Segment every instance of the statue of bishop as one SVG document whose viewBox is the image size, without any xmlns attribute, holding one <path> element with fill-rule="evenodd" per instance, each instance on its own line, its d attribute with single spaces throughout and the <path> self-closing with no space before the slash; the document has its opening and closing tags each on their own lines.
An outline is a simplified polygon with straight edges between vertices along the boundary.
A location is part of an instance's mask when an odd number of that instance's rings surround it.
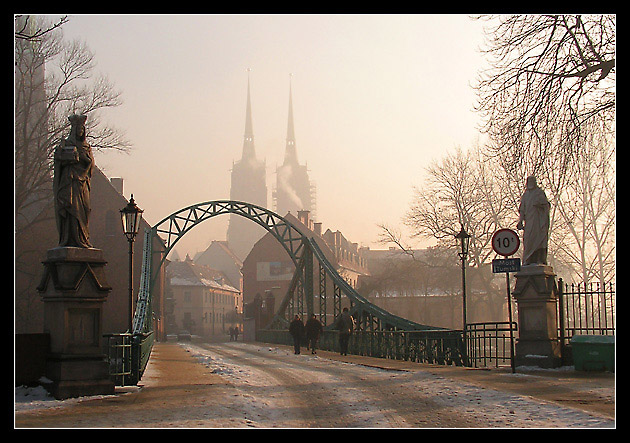
<svg viewBox="0 0 630 443">
<path fill-rule="evenodd" d="M 538 185 L 534 176 L 528 176 L 526 183 L 526 189 L 521 198 L 519 209 L 519 221 L 517 225 L 517 229 L 524 230 L 523 237 L 523 265 L 538 264 L 547 264 L 547 259 L 548 237 L 550 221 L 550 204 L 545 193 Z"/>
</svg>

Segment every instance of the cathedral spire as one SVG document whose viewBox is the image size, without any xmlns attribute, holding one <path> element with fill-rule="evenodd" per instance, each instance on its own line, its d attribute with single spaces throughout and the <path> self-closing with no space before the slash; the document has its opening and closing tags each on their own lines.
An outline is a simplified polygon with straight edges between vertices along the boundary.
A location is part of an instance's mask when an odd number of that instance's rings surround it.
<svg viewBox="0 0 630 443">
<path fill-rule="evenodd" d="M 294 123 L 293 118 L 292 95 L 292 90 L 291 77 L 294 75 L 289 73 L 290 77 L 289 106 L 288 117 L 287 135 L 285 153 L 284 164 L 298 164 L 297 154 L 295 142 Z"/>
<path fill-rule="evenodd" d="M 242 157 L 242 159 L 248 159 L 256 157 L 255 152 L 253 130 L 251 111 L 250 86 L 249 73 L 252 69 L 247 68 L 248 75 L 247 88 L 247 93 L 246 116 L 244 138 Z"/>
</svg>

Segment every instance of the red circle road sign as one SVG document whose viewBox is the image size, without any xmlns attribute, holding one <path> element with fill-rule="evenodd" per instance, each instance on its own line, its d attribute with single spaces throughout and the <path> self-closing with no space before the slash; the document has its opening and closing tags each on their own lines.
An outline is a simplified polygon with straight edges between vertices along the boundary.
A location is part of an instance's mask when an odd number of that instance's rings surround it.
<svg viewBox="0 0 630 443">
<path fill-rule="evenodd" d="M 498 229 L 494 234 L 492 238 L 492 246 L 494 251 L 498 254 L 506 257 L 512 255 L 517 252 L 520 245 L 520 240 L 517 233 L 510 229 Z"/>
</svg>

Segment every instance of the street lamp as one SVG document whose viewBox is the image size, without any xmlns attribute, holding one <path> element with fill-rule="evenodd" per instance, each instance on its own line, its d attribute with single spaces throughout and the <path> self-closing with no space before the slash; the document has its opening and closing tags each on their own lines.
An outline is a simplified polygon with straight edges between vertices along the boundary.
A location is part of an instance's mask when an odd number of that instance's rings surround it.
<svg viewBox="0 0 630 443">
<path fill-rule="evenodd" d="M 466 333 L 467 322 L 466 311 L 467 313 L 466 304 L 466 282 L 465 277 L 466 259 L 468 255 L 469 249 L 469 244 L 471 236 L 466 232 L 462 223 L 460 232 L 454 237 L 461 242 L 461 250 L 458 254 L 461 260 L 462 272 L 462 280 L 463 314 L 463 330 L 464 348 L 466 352 L 467 350 L 467 331 Z M 467 352 L 465 356 L 466 358 Z"/>
<path fill-rule="evenodd" d="M 133 321 L 133 243 L 138 232 L 139 228 L 139 221 L 143 212 L 135 203 L 132 194 L 129 202 L 126 207 L 120 210 L 123 226 L 123 231 L 129 243 L 129 333 L 132 333 Z"/>
</svg>

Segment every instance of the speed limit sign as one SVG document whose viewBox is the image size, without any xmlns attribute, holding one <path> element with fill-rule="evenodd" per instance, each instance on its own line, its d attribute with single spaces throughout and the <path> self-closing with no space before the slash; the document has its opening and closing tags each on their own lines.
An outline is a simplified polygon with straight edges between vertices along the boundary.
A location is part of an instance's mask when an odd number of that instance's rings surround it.
<svg viewBox="0 0 630 443">
<path fill-rule="evenodd" d="M 520 245 L 520 240 L 516 232 L 510 229 L 498 229 L 494 234 L 492 238 L 492 246 L 494 251 L 498 254 L 506 257 L 514 254 L 517 252 Z"/>
</svg>

